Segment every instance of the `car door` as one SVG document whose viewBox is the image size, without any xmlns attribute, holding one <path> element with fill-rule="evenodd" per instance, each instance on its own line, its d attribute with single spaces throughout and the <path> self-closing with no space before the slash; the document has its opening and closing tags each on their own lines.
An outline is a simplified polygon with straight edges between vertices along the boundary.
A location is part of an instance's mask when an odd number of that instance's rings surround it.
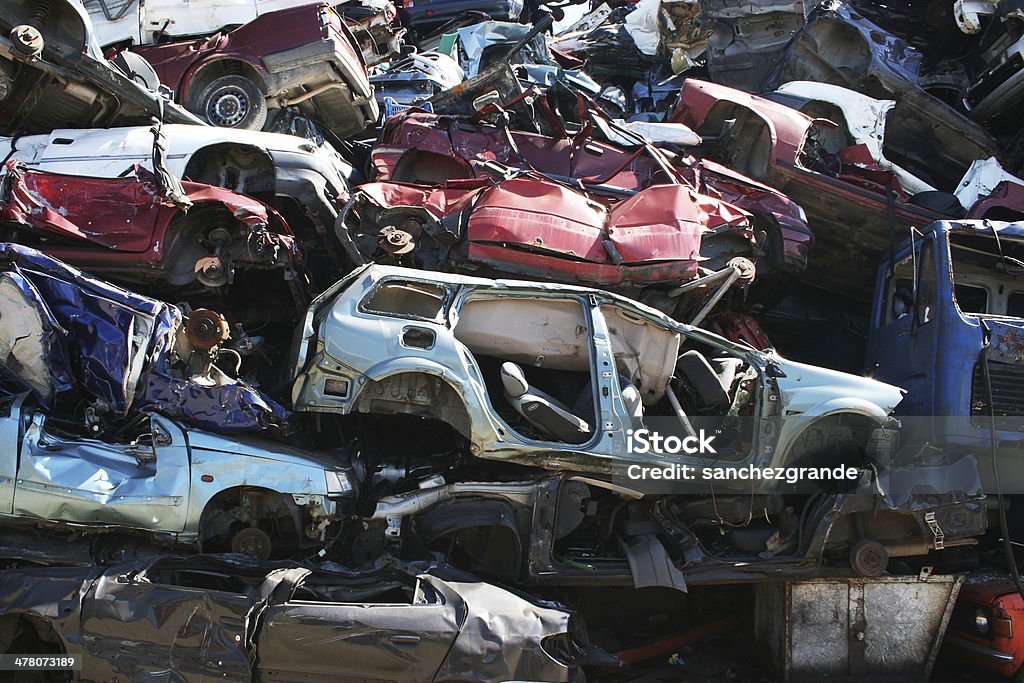
<svg viewBox="0 0 1024 683">
<path fill-rule="evenodd" d="M 21 417 L 21 407 L 28 394 L 21 394 L 13 397 L 5 397 L 0 403 L 0 461 L 0 514 L 10 514 L 13 508 L 14 494 L 14 487 L 17 473 L 19 444 L 19 424 Z"/>
<path fill-rule="evenodd" d="M 333 683 L 410 682 L 431 681 L 455 640 L 463 620 L 463 604 L 457 595 L 419 578 L 410 597 L 396 602 L 325 602 L 299 584 L 290 598 L 279 604 L 271 604 L 263 614 L 257 644 L 257 670 L 260 681 L 295 681 Z"/>
<path fill-rule="evenodd" d="M 155 415 L 149 418 L 148 429 L 139 434 L 129 443 L 110 443 L 94 439 L 65 436 L 49 428 L 44 414 L 36 413 L 23 436 L 13 507 L 14 515 L 83 524 L 121 526 L 163 532 L 180 532 L 185 526 L 190 486 L 188 449 L 184 433 L 173 422 Z"/>
<path fill-rule="evenodd" d="M 163 557 L 138 571 L 112 570 L 95 582 L 82 602 L 80 632 L 86 635 L 86 646 L 91 653 L 89 680 L 125 680 L 246 681 L 250 679 L 249 656 L 245 646 L 247 618 L 252 602 L 231 570 L 200 558 Z"/>
<path fill-rule="evenodd" d="M 873 377 L 906 389 L 908 393 L 900 408 L 902 415 L 930 415 L 932 408 L 931 378 L 936 349 L 938 325 L 936 321 L 939 306 L 937 282 L 938 274 L 937 255 L 932 238 L 916 240 L 910 249 L 898 254 L 891 270 L 880 279 L 878 297 L 884 297 L 874 311 L 873 329 L 869 345 L 867 372 Z"/>
</svg>

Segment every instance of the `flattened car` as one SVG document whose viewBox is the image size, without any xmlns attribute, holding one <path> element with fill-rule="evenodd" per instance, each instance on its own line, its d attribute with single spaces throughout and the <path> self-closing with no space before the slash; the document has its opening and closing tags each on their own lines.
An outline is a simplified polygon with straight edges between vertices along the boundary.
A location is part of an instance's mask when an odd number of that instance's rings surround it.
<svg viewBox="0 0 1024 683">
<path fill-rule="evenodd" d="M 756 261 L 758 281 L 773 280 L 782 287 L 805 267 L 814 239 L 801 207 L 780 192 L 711 161 L 698 161 L 684 152 L 661 149 L 645 137 L 615 123 L 597 110 L 589 110 L 579 130 L 572 130 L 550 112 L 539 118 L 548 134 L 531 132 L 483 111 L 473 116 L 436 115 L 420 111 L 404 112 L 388 120 L 369 160 L 377 181 L 456 186 L 451 179 L 501 179 L 511 169 L 536 172 L 546 178 L 584 191 L 590 198 L 609 205 L 644 193 L 685 194 L 684 190 L 652 189 L 665 184 L 694 189 L 699 202 L 726 214 L 729 207 L 748 214 L 755 244 L 746 255 Z M 700 141 L 682 125 L 660 124 L 653 127 L 666 139 Z M 730 235 L 715 235 L 717 220 L 710 216 L 705 238 L 710 242 Z M 580 283 L 608 285 L 613 281 L 582 279 Z M 702 264 L 712 269 L 722 266 L 710 262 Z M 561 211 L 566 215 L 575 215 L 568 206 Z M 694 215 L 684 210 L 680 216 Z"/>
<path fill-rule="evenodd" d="M 97 44 L 88 14 L 78 0 L 8 0 L 0 17 L 0 131 L 8 135 L 49 131 L 60 126 L 101 126 L 143 124 L 156 116 L 170 123 L 202 123 L 199 119 L 184 109 L 166 101 L 157 91 L 160 84 L 151 66 L 135 55 L 112 61 L 106 59 Z"/>
<path fill-rule="evenodd" d="M 9 239 L 36 246 L 48 254 L 100 274 L 113 276 L 123 281 L 167 287 L 184 287 L 195 284 L 211 289 L 233 283 L 238 269 L 275 269 L 281 271 L 283 279 L 295 287 L 299 300 L 306 281 L 299 249 L 287 223 L 273 209 L 258 201 L 218 188 L 187 182 L 182 184 L 183 195 L 164 189 L 154 175 L 136 166 L 134 176 L 112 179 L 62 175 L 30 170 L 15 161 L 9 161 L 0 182 L 0 222 L 7 230 Z"/>
<path fill-rule="evenodd" d="M 869 99 L 835 85 L 793 82 L 762 98 L 717 84 L 687 78 L 669 120 L 685 123 L 702 137 L 704 142 L 695 152 L 784 191 L 807 211 L 811 224 L 815 226 L 816 251 L 802 279 L 826 290 L 865 299 L 872 290 L 871 274 L 886 248 L 908 234 L 911 226 L 924 226 L 949 215 L 976 217 L 1018 215 L 1022 208 L 1011 195 L 985 202 L 975 198 L 965 207 L 954 193 L 961 191 L 975 163 L 992 157 L 995 147 L 987 135 L 972 139 L 944 126 L 922 125 L 925 119 L 912 110 L 897 111 L 890 101 Z"/>
<path fill-rule="evenodd" d="M 239 681 L 337 681 L 341 677 L 366 680 L 384 675 L 395 682 L 448 681 L 581 681 L 580 665 L 596 655 L 577 617 L 557 605 L 536 601 L 443 566 L 393 564 L 361 574 L 328 564 L 310 567 L 252 562 L 236 556 L 164 557 L 106 567 L 8 569 L 0 574 L 0 652 L 13 653 L 19 646 L 41 654 L 76 654 L 82 657 L 81 680 L 136 680 L 150 676 L 154 669 L 171 667 L 179 681 L 204 681 L 213 677 Z"/>
</svg>

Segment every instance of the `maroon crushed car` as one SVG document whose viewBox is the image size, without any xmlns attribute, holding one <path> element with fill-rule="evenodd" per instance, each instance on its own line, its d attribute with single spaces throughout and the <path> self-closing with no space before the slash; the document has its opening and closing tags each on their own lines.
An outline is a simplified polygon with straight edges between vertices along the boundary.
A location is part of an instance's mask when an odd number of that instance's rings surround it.
<svg viewBox="0 0 1024 683">
<path fill-rule="evenodd" d="M 718 199 L 699 194 L 688 186 L 677 184 L 654 185 L 612 202 L 533 172 L 511 172 L 502 180 L 478 179 L 456 180 L 433 186 L 398 183 L 368 183 L 357 188 L 339 218 L 339 235 L 354 262 L 372 261 L 435 270 L 462 272 L 487 276 L 500 275 L 600 286 L 636 296 L 679 317 L 692 312 L 696 298 L 680 296 L 679 285 L 694 280 L 726 287 L 753 279 L 754 267 L 749 258 L 759 254 L 748 213 Z"/>
<path fill-rule="evenodd" d="M 618 200 L 659 185 L 672 184 L 689 187 L 707 199 L 716 198 L 749 213 L 761 256 L 757 261 L 757 276 L 763 285 L 767 275 L 782 284 L 801 272 L 806 265 L 813 238 L 802 209 L 784 194 L 712 161 L 701 162 L 685 154 L 667 154 L 634 134 L 628 140 L 620 136 L 610 143 L 606 132 L 614 124 L 595 110 L 590 111 L 590 120 L 579 133 L 554 136 L 517 130 L 488 122 L 483 112 L 473 117 L 439 115 L 411 109 L 388 119 L 379 142 L 371 154 L 371 166 L 378 180 L 432 185 L 450 178 L 491 178 L 502 175 L 504 167 L 536 171 L 548 178 L 579 188 L 601 201 Z"/>
<path fill-rule="evenodd" d="M 162 83 L 175 90 L 175 100 L 214 125 L 252 129 L 263 129 L 268 117 L 268 108 L 296 107 L 342 139 L 360 132 L 376 121 L 379 112 L 358 43 L 343 19 L 327 4 L 313 4 L 268 13 L 230 32 L 219 32 L 206 38 L 135 48 L 154 68 Z"/>
<path fill-rule="evenodd" d="M 913 226 L 922 227 L 952 217 L 1018 220 L 1024 213 L 1024 197 L 1019 186 L 1005 184 L 965 209 L 953 194 L 971 162 L 992 154 L 985 141 L 957 139 L 953 132 L 944 132 L 946 144 L 916 145 L 942 157 L 926 169 L 938 191 L 910 192 L 891 168 L 884 168 L 863 144 L 851 144 L 840 110 L 829 103 L 811 98 L 799 98 L 780 91 L 760 97 L 717 84 L 687 78 L 669 120 L 687 125 L 704 139 L 696 154 L 717 161 L 781 190 L 805 208 L 815 232 L 815 253 L 802 279 L 826 290 L 866 300 L 871 298 L 877 264 L 894 244 L 908 236 Z M 920 120 L 907 120 L 902 128 L 893 129 L 891 113 L 886 126 L 895 142 L 878 141 L 890 155 L 896 142 L 906 145 L 920 140 L 909 135 L 907 126 L 920 126 Z M 961 142 L 960 148 L 952 149 L 953 140 Z"/>
<path fill-rule="evenodd" d="M 220 188 L 189 182 L 181 183 L 185 194 L 174 203 L 166 199 L 155 175 L 138 166 L 133 176 L 114 178 L 81 177 L 29 170 L 11 160 L 6 166 L 0 187 L 0 218 L 5 240 L 30 245 L 51 256 L 97 274 L 158 290 L 187 287 L 192 290 L 216 292 L 233 283 L 240 271 L 275 269 L 284 273 L 278 282 L 286 284 L 294 298 L 303 299 L 306 278 L 297 244 L 283 218 L 264 203 Z M 274 281 L 259 273 L 251 281 L 266 294 Z M 258 291 L 244 286 L 256 306 L 268 303 L 259 301 Z"/>
</svg>

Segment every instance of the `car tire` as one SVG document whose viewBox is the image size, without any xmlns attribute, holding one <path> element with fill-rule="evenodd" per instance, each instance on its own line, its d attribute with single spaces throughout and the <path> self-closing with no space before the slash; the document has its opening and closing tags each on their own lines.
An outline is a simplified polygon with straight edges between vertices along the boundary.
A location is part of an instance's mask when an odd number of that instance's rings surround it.
<svg viewBox="0 0 1024 683">
<path fill-rule="evenodd" d="M 248 527 L 235 534 L 231 541 L 231 551 L 261 560 L 269 559 L 273 545 L 272 540 L 268 534 L 259 528 Z"/>
<path fill-rule="evenodd" d="M 266 122 L 268 110 L 265 95 L 257 84 L 249 78 L 239 75 L 228 75 L 216 79 L 203 89 L 195 101 L 194 112 L 213 125 L 217 126 L 255 130 L 261 130 Z"/>
<path fill-rule="evenodd" d="M 882 544 L 874 540 L 864 539 L 855 544 L 850 551 L 850 565 L 859 577 L 877 577 L 884 573 L 888 564 L 888 552 Z"/>
</svg>

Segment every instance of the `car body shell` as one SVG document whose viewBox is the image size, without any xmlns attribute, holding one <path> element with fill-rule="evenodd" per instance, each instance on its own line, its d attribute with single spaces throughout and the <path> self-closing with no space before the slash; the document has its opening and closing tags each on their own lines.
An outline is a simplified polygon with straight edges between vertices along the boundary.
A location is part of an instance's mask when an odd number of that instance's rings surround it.
<svg viewBox="0 0 1024 683">
<path fill-rule="evenodd" d="M 13 0 L 5 5 L 4 15 L 0 20 L 0 87 L 5 97 L 0 98 L 0 130 L 27 133 L 44 132 L 61 126 L 100 126 L 144 124 L 152 117 L 160 117 L 170 123 L 202 123 L 199 119 L 179 106 L 166 102 L 161 95 L 136 81 L 104 57 L 96 41 L 88 14 L 78 0 L 59 0 L 45 5 L 48 9 L 39 28 L 42 44 L 39 55 L 27 56 L 9 38 L 15 26 L 33 25 L 36 3 L 31 0 Z"/>
<path fill-rule="evenodd" d="M 344 21 L 328 4 L 311 4 L 265 14 L 232 31 L 194 40 L 133 49 L 151 63 L 164 84 L 174 90 L 177 102 L 196 109 L 201 92 L 213 79 L 228 73 L 240 73 L 256 83 L 270 103 L 279 106 L 294 104 L 323 123 L 324 127 L 341 138 L 360 132 L 377 119 L 378 109 L 359 47 Z"/>
<path fill-rule="evenodd" d="M 814 160 L 814 139 L 827 135 L 837 124 L 823 119 L 816 119 L 786 105 L 720 85 L 689 79 L 684 82 L 679 101 L 668 119 L 686 124 L 705 138 L 705 145 L 695 153 L 712 158 L 780 190 L 804 207 L 815 234 L 815 255 L 802 279 L 831 291 L 866 300 L 872 286 L 872 274 L 884 251 L 890 247 L 888 224 L 897 237 L 907 234 L 912 226 L 921 226 L 949 216 L 925 205 L 916 205 L 881 160 L 873 158 L 864 146 L 850 147 L 841 173 L 828 172 Z M 962 172 L 967 172 L 972 160 L 989 158 L 992 147 L 972 141 L 978 155 L 964 161 Z M 967 210 L 968 217 L 983 217 L 976 212 L 993 210 L 993 205 L 977 203 Z M 724 120 L 737 117 L 740 121 L 720 140 Z M 957 187 L 938 188 L 949 194 L 956 212 L 963 210 L 950 195 Z M 1022 209 L 1010 199 L 1002 208 L 1017 213 Z M 887 187 L 892 189 L 892 210 L 890 215 Z"/>
<path fill-rule="evenodd" d="M 553 178 L 592 187 L 599 195 L 603 188 L 624 196 L 660 184 L 678 182 L 691 185 L 701 196 L 716 197 L 753 216 L 755 230 L 775 234 L 763 248 L 770 254 L 759 265 L 759 277 L 771 270 L 790 275 L 798 274 L 806 264 L 814 239 L 801 207 L 780 192 L 715 162 L 676 157 L 672 178 L 644 144 L 627 146 L 603 139 L 591 124 L 576 134 L 557 137 L 491 125 L 477 117 L 444 116 L 410 110 L 388 120 L 369 160 L 377 181 L 428 183 L 438 178 L 438 169 L 444 168 L 444 178 L 494 178 L 493 162 L 512 168 L 536 170 Z"/>
<path fill-rule="evenodd" d="M 539 467 L 605 475 L 622 474 L 628 465 L 649 462 L 648 456 L 628 452 L 625 433 L 636 425 L 625 410 L 618 381 L 597 369 L 600 363 L 614 364 L 615 355 L 602 306 L 639 318 L 670 336 L 691 339 L 740 357 L 757 369 L 758 381 L 756 416 L 763 419 L 782 410 L 786 416 L 768 441 L 759 442 L 744 461 L 773 466 L 785 464 L 791 446 L 802 431 L 824 417 L 844 413 L 859 414 L 882 426 L 903 395 L 900 389 L 868 379 L 786 361 L 770 352 L 763 353 L 735 344 L 706 331 L 680 323 L 651 308 L 614 294 L 568 285 L 485 279 L 372 265 L 355 271 L 313 302 L 302 327 L 291 365 L 295 379 L 291 398 L 296 411 L 346 413 L 372 409 L 374 396 L 387 389 L 389 381 L 429 382 L 434 399 L 419 394 L 411 385 L 405 389 L 410 412 L 442 417 L 470 440 L 470 451 L 478 457 Z M 572 302 L 587 310 L 587 325 L 592 326 L 584 341 L 591 377 L 601 396 L 599 410 L 603 427 L 586 443 L 577 445 L 542 442 L 520 436 L 498 416 L 471 355 L 453 333 L 461 307 L 474 298 Z M 390 281 L 429 282 L 446 290 L 445 310 L 434 318 L 374 313 L 365 309 L 365 298 Z M 657 369 L 652 369 L 639 383 L 645 403 L 665 393 Z M 403 339 L 410 329 L 423 330 L 433 342 L 417 349 Z M 350 388 L 343 397 L 324 392 L 326 379 L 344 380 Z M 526 332 L 527 320 L 518 321 L 510 311 L 505 323 Z"/>
<path fill-rule="evenodd" d="M 117 444 L 89 438 L 68 437 L 47 427 L 45 414 L 22 408 L 23 396 L 10 403 L 2 424 L 4 484 L 0 488 L 0 509 L 5 525 L 20 528 L 35 526 L 88 533 L 141 532 L 151 534 L 158 542 L 192 544 L 199 540 L 204 512 L 215 497 L 229 491 L 273 492 L 285 496 L 303 525 L 333 522 L 353 490 L 328 490 L 326 470 L 348 480 L 347 471 L 324 457 L 276 444 L 190 430 L 163 416 L 148 414 L 154 436 L 150 443 Z M 299 526 L 294 533 L 302 533 L 305 526 Z"/>
<path fill-rule="evenodd" d="M 302 266 L 301 254 L 285 220 L 262 202 L 219 188 L 187 182 L 182 184 L 188 203 L 181 207 L 165 199 L 154 175 L 137 167 L 135 177 L 103 178 L 64 175 L 26 169 L 14 160 L 4 168 L 0 220 L 24 232 L 23 238 L 38 242 L 47 254 L 97 273 L 114 275 L 123 280 L 147 281 L 178 286 L 191 284 L 197 276 L 197 260 L 216 254 L 206 249 L 195 250 L 191 243 L 207 233 L 209 226 L 199 227 L 191 210 L 230 231 L 235 245 L 216 250 L 225 268 L 283 268 L 290 280 Z"/>
<path fill-rule="evenodd" d="M 327 144 L 318 144 L 290 135 L 216 127 L 167 124 L 161 127 L 160 146 L 165 150 L 161 166 L 172 176 L 209 184 L 266 201 L 287 212 L 298 235 L 303 241 L 332 234 L 339 208 L 347 200 L 354 169 Z M 117 178 L 137 165 L 154 172 L 154 134 L 151 128 L 142 126 L 113 129 L 58 129 L 46 135 L 0 138 L 0 155 L 21 162 L 28 167 L 53 173 L 110 178 Z"/>
<path fill-rule="evenodd" d="M 339 676 L 368 677 L 385 672 L 394 681 L 574 680 L 579 668 L 572 661 L 560 662 L 547 652 L 548 639 L 570 639 L 573 632 L 570 613 L 555 606 L 545 606 L 455 570 L 442 567 L 410 567 L 398 564 L 360 573 L 331 568 L 247 562 L 237 556 L 161 557 L 97 568 L 37 568 L 0 573 L 0 602 L 7 630 L 19 619 L 45 624 L 55 633 L 64 652 L 82 656 L 81 678 L 86 680 L 137 679 L 169 665 L 183 682 L 226 676 L 235 681 L 280 680 L 336 681 Z M 403 601 L 387 595 L 398 590 L 409 596 Z M 162 616 L 154 623 L 154 610 Z"/>
</svg>

